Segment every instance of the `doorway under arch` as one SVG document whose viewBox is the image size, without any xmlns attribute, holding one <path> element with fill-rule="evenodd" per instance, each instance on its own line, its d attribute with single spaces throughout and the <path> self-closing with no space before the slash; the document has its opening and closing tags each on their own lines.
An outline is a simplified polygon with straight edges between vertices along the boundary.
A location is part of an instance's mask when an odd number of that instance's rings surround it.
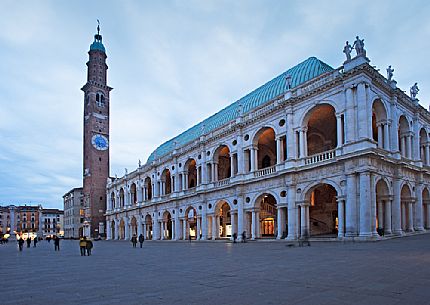
<svg viewBox="0 0 430 305">
<path fill-rule="evenodd" d="M 312 189 L 309 196 L 309 235 L 314 236 L 331 235 L 335 234 L 337 237 L 338 229 L 338 210 L 336 198 L 337 196 L 337 191 L 331 184 L 320 184 Z"/>
</svg>

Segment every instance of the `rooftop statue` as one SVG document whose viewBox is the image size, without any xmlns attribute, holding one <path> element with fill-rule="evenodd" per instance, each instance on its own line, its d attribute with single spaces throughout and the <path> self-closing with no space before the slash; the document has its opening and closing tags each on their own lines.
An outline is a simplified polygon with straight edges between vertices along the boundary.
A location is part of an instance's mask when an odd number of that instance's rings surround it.
<svg viewBox="0 0 430 305">
<path fill-rule="evenodd" d="M 346 56 L 346 60 L 349 61 L 351 60 L 351 55 L 352 47 L 349 43 L 347 40 L 343 50 L 343 54 L 344 52 Z"/>
<path fill-rule="evenodd" d="M 292 85 L 292 78 L 291 74 L 287 74 L 285 77 L 286 83 L 286 89 L 289 90 L 291 89 Z"/>
<path fill-rule="evenodd" d="M 410 95 L 412 99 L 416 99 L 417 93 L 418 95 L 419 89 L 417 83 L 415 83 L 410 89 Z"/>
<path fill-rule="evenodd" d="M 387 72 L 387 76 L 388 82 L 391 82 L 392 80 L 394 69 L 390 67 L 392 66 L 390 64 L 386 70 Z"/>
<path fill-rule="evenodd" d="M 359 36 L 356 36 L 356 39 L 352 47 L 353 48 L 355 48 L 357 55 L 358 56 L 362 56 L 366 57 L 366 50 L 364 48 L 364 39 L 359 39 Z"/>
<path fill-rule="evenodd" d="M 141 160 L 139 158 L 138 163 L 139 169 L 141 166 Z"/>
</svg>

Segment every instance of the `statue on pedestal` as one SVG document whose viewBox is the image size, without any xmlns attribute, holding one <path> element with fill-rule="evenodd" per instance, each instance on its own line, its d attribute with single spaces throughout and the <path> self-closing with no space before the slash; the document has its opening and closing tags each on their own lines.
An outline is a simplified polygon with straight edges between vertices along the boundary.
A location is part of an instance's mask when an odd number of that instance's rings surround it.
<svg viewBox="0 0 430 305">
<path fill-rule="evenodd" d="M 141 160 L 139 158 L 138 162 L 138 166 L 140 169 L 141 165 Z"/>
<path fill-rule="evenodd" d="M 344 52 L 346 56 L 346 61 L 350 61 L 351 59 L 351 55 L 352 47 L 349 43 L 347 40 L 343 50 L 343 54 Z"/>
<path fill-rule="evenodd" d="M 358 56 L 362 56 L 366 57 L 366 50 L 364 48 L 364 39 L 359 39 L 359 36 L 356 36 L 356 39 L 352 47 L 353 48 L 355 48 L 357 55 Z"/>
<path fill-rule="evenodd" d="M 415 100 L 417 95 L 419 91 L 419 89 L 417 83 L 415 83 L 410 89 L 410 94 L 411 98 Z"/>
<path fill-rule="evenodd" d="M 390 64 L 386 70 L 387 72 L 387 76 L 388 82 L 391 82 L 392 80 L 394 69 L 390 67 L 392 66 Z"/>
<path fill-rule="evenodd" d="M 292 85 L 292 76 L 291 74 L 287 74 L 285 77 L 286 83 L 286 89 L 289 90 L 291 89 Z"/>
</svg>

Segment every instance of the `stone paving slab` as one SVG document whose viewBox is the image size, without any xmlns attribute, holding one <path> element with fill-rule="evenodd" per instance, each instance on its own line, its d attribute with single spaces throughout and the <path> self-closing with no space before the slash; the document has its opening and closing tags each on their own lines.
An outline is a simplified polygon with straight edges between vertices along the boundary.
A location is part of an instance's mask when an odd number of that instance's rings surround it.
<svg viewBox="0 0 430 305">
<path fill-rule="evenodd" d="M 94 243 L 93 256 L 81 258 L 77 241 L 61 241 L 61 251 L 55 253 L 53 243 L 42 242 L 35 248 L 26 248 L 20 253 L 15 242 L 0 246 L 0 265 L 1 282 L 0 304 L 217 304 L 421 304 L 430 304 L 430 233 L 379 242 L 361 243 L 312 243 L 311 247 L 288 247 L 286 242 L 256 242 L 243 244 L 199 242 L 185 243 L 146 241 L 143 248 L 132 248 L 129 241 L 98 241 Z"/>
</svg>

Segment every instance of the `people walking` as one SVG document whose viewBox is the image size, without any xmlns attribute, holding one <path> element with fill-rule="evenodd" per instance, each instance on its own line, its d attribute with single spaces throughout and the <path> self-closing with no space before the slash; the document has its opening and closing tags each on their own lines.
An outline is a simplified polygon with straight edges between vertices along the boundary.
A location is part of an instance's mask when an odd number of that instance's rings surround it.
<svg viewBox="0 0 430 305">
<path fill-rule="evenodd" d="M 143 234 L 140 234 L 139 237 L 140 248 L 142 248 L 144 240 L 144 238 Z"/>
<path fill-rule="evenodd" d="M 92 253 L 93 243 L 89 238 L 86 242 L 86 248 L 88 256 L 90 256 Z"/>
<path fill-rule="evenodd" d="M 246 241 L 246 231 L 243 231 L 242 236 L 242 242 L 245 243 Z"/>
<path fill-rule="evenodd" d="M 28 235 L 26 242 L 27 242 L 27 248 L 30 248 L 31 244 L 31 239 Z"/>
<path fill-rule="evenodd" d="M 136 248 L 137 243 L 137 239 L 136 234 L 133 234 L 132 238 L 131 239 L 132 245 L 133 243 L 133 248 Z"/>
<path fill-rule="evenodd" d="M 24 239 L 21 237 L 23 236 L 19 237 L 18 241 L 19 251 L 22 251 L 24 243 Z"/>
<path fill-rule="evenodd" d="M 60 238 L 58 236 L 54 235 L 53 240 L 54 238 L 54 247 L 55 251 L 60 251 Z"/>
<path fill-rule="evenodd" d="M 237 237 L 237 233 L 233 233 L 233 243 L 236 243 Z"/>
<path fill-rule="evenodd" d="M 36 247 L 38 241 L 36 236 L 35 238 L 34 236 L 33 243 L 33 247 Z"/>
<path fill-rule="evenodd" d="M 79 247 L 80 245 L 80 252 L 81 256 L 86 256 L 86 251 L 87 241 L 85 236 L 84 236 L 80 238 Z"/>
</svg>

